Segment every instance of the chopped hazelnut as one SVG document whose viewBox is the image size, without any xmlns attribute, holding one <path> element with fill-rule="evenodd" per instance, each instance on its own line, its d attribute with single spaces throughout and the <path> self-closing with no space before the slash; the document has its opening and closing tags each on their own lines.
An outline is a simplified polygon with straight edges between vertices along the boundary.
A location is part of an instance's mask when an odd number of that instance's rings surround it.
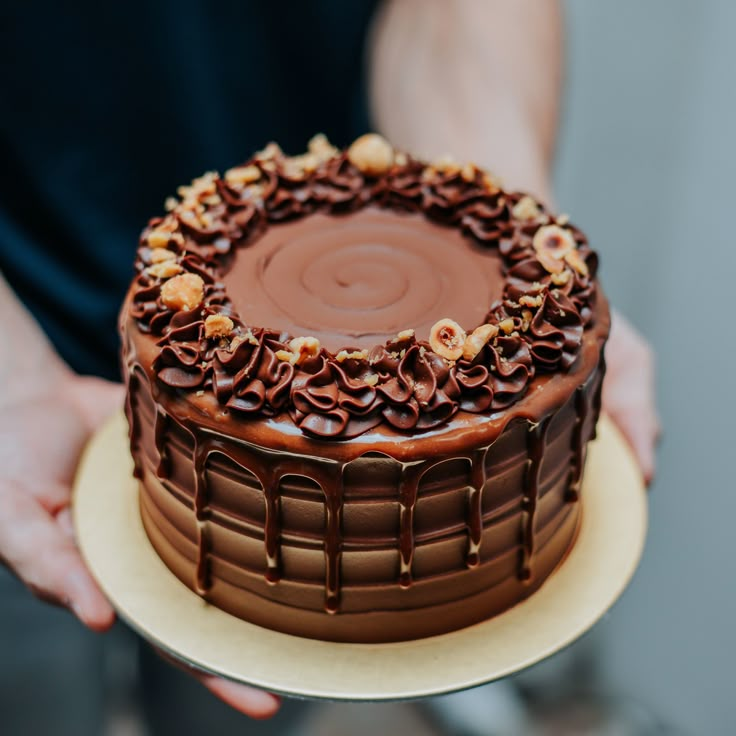
<svg viewBox="0 0 736 736">
<path fill-rule="evenodd" d="M 369 176 L 379 176 L 388 172 L 394 162 L 394 150 L 390 143 L 384 138 L 378 134 L 370 133 L 360 137 L 348 148 L 347 155 L 350 162 L 363 173 Z"/>
<path fill-rule="evenodd" d="M 216 191 L 216 186 L 217 172 L 210 171 L 193 180 L 189 186 L 184 185 L 177 188 L 177 194 L 184 200 L 183 204 L 196 203 L 201 197 L 214 194 Z"/>
<path fill-rule="evenodd" d="M 171 278 L 183 272 L 183 268 L 176 262 L 169 260 L 153 264 L 146 269 L 147 273 L 156 278 L 165 279 Z"/>
<path fill-rule="evenodd" d="M 544 269 L 551 274 L 558 274 L 564 271 L 564 262 L 546 252 L 542 251 L 537 253 L 537 259 Z"/>
<path fill-rule="evenodd" d="M 217 194 L 212 194 L 203 198 L 202 203 L 208 206 L 216 206 L 222 203 L 221 197 Z"/>
<path fill-rule="evenodd" d="M 511 334 L 514 330 L 514 320 L 511 318 L 507 318 L 499 322 L 498 328 L 502 331 L 507 335 Z"/>
<path fill-rule="evenodd" d="M 345 350 L 340 350 L 334 358 L 339 362 L 343 362 L 350 359 L 359 360 L 368 360 L 368 352 L 365 350 L 352 351 L 352 352 Z"/>
<path fill-rule="evenodd" d="M 149 262 L 153 264 L 161 263 L 167 261 L 175 260 L 177 255 L 173 252 L 165 248 L 154 248 L 150 251 L 149 258 Z"/>
<path fill-rule="evenodd" d="M 431 166 L 436 172 L 445 173 L 449 175 L 453 175 L 460 171 L 460 166 L 450 154 L 444 154 L 434 161 L 433 161 Z"/>
<path fill-rule="evenodd" d="M 402 167 L 406 166 L 408 162 L 408 156 L 403 152 L 396 153 L 394 162 L 397 166 Z"/>
<path fill-rule="evenodd" d="M 228 316 L 220 314 L 210 315 L 204 320 L 205 338 L 220 337 L 226 337 L 230 335 L 234 328 L 234 323 Z"/>
<path fill-rule="evenodd" d="M 458 360 L 463 354 L 463 347 L 465 342 L 466 336 L 465 332 L 458 323 L 450 319 L 441 319 L 433 325 L 430 331 L 429 342 L 433 351 L 447 360 Z"/>
<path fill-rule="evenodd" d="M 415 335 L 414 329 L 407 329 L 399 332 L 396 337 L 397 341 L 402 341 L 412 339 Z"/>
<path fill-rule="evenodd" d="M 499 191 L 502 185 L 502 182 L 500 178 L 487 172 L 482 175 L 482 182 L 484 187 L 489 193 L 493 194 Z"/>
<path fill-rule="evenodd" d="M 282 156 L 283 152 L 278 144 L 274 142 L 270 142 L 260 151 L 256 155 L 256 159 L 265 161 L 274 159 Z"/>
<path fill-rule="evenodd" d="M 570 270 L 565 269 L 558 273 L 552 273 L 550 279 L 553 284 L 557 286 L 563 286 L 570 280 L 571 274 Z"/>
<path fill-rule="evenodd" d="M 316 155 L 309 153 L 286 158 L 282 161 L 282 168 L 285 175 L 292 179 L 304 179 L 305 175 L 314 172 L 319 165 L 319 161 Z"/>
<path fill-rule="evenodd" d="M 470 183 L 474 182 L 476 176 L 477 170 L 473 163 L 466 163 L 462 168 L 460 173 L 461 177 L 465 182 Z"/>
<path fill-rule="evenodd" d="M 255 182 L 261 178 L 261 170 L 256 165 L 248 165 L 229 169 L 225 173 L 225 179 L 228 184 L 233 185 L 246 185 Z"/>
<path fill-rule="evenodd" d="M 515 219 L 523 221 L 534 220 L 542 213 L 537 203 L 531 196 L 525 195 L 515 204 L 512 210 L 512 214 Z"/>
<path fill-rule="evenodd" d="M 589 272 L 587 264 L 577 250 L 572 250 L 565 255 L 565 261 L 576 271 L 583 276 L 587 276 Z"/>
<path fill-rule="evenodd" d="M 533 308 L 541 306 L 543 299 L 542 294 L 535 295 L 537 296 L 524 295 L 520 297 L 519 302 L 520 305 Z"/>
<path fill-rule="evenodd" d="M 364 378 L 364 383 L 369 386 L 376 386 L 380 377 L 376 374 L 370 374 Z"/>
<path fill-rule="evenodd" d="M 463 357 L 467 360 L 473 360 L 481 351 L 486 344 L 498 334 L 498 326 L 489 324 L 483 324 L 475 329 L 471 334 L 467 336 L 463 346 Z"/>
<path fill-rule="evenodd" d="M 286 350 L 277 350 L 274 354 L 277 359 L 283 362 L 288 362 L 293 364 L 295 361 L 297 356 L 290 351 Z"/>
<path fill-rule="evenodd" d="M 157 228 L 150 232 L 147 237 L 147 242 L 150 248 L 165 248 L 169 241 L 171 236 L 170 232 Z"/>
<path fill-rule="evenodd" d="M 321 163 L 337 155 L 339 151 L 332 145 L 324 134 L 320 133 L 312 137 L 308 143 L 308 151 L 317 158 L 318 162 Z"/>
<path fill-rule="evenodd" d="M 569 223 L 570 219 L 569 215 L 565 213 L 560 213 L 562 214 L 558 215 L 555 221 L 557 225 L 563 226 L 567 225 Z"/>
<path fill-rule="evenodd" d="M 533 318 L 532 312 L 528 309 L 524 309 L 522 312 L 522 321 L 521 328 L 523 332 L 527 332 L 531 325 Z"/>
<path fill-rule="evenodd" d="M 535 234 L 533 240 L 533 246 L 537 253 L 537 257 L 542 266 L 550 273 L 560 273 L 564 267 L 563 261 L 569 253 L 575 250 L 575 241 L 569 230 L 564 229 L 557 225 L 553 224 L 540 227 Z"/>
<path fill-rule="evenodd" d="M 300 337 L 292 339 L 289 343 L 289 349 L 296 355 L 295 364 L 300 365 L 306 360 L 317 356 L 320 350 L 320 343 L 318 339 L 310 336 Z"/>
<path fill-rule="evenodd" d="M 172 212 L 176 208 L 178 204 L 178 200 L 174 197 L 168 196 L 164 203 L 164 207 L 167 212 Z"/>
<path fill-rule="evenodd" d="M 570 231 L 554 224 L 540 227 L 535 234 L 533 240 L 533 247 L 538 252 L 545 252 L 554 258 L 559 259 L 564 258 L 567 253 L 575 248 L 575 241 Z"/>
<path fill-rule="evenodd" d="M 161 300 L 169 308 L 176 311 L 190 311 L 200 305 L 204 296 L 204 282 L 200 276 L 192 273 L 182 273 L 165 282 L 161 288 Z"/>
</svg>

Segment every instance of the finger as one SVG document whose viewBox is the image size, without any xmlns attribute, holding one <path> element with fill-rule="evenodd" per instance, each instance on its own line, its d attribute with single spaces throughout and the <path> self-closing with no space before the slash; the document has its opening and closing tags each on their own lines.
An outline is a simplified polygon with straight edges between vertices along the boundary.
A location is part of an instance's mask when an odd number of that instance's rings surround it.
<svg viewBox="0 0 736 736">
<path fill-rule="evenodd" d="M 76 535 L 74 527 L 70 508 L 66 506 L 59 511 L 56 515 L 56 522 L 64 535 L 76 544 Z"/>
<path fill-rule="evenodd" d="M 71 610 L 86 625 L 96 631 L 105 631 L 114 623 L 114 611 L 90 575 L 73 541 L 57 522 L 27 493 L 10 489 L 0 497 L 0 557 L 17 576 L 41 599 L 63 605 Z"/>
<path fill-rule="evenodd" d="M 213 676 L 194 672 L 195 677 L 211 692 L 225 703 L 242 713 L 255 719 L 268 719 L 276 714 L 280 706 L 280 698 L 270 693 Z"/>
<path fill-rule="evenodd" d="M 627 442 L 634 452 L 647 485 L 651 484 L 655 471 L 655 446 L 658 434 L 658 422 L 647 413 L 643 414 L 616 411 L 611 413 L 611 417 L 622 433 Z"/>
</svg>

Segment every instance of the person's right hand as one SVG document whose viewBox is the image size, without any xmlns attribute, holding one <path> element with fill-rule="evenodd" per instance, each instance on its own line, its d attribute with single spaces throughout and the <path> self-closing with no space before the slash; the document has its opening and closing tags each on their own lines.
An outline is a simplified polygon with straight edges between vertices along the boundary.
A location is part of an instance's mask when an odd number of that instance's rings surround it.
<svg viewBox="0 0 736 736">
<path fill-rule="evenodd" d="M 79 455 L 90 434 L 121 401 L 121 387 L 98 379 L 79 377 L 53 361 L 40 375 L 11 377 L 17 391 L 4 393 L 0 399 L 0 559 L 41 599 L 67 607 L 85 624 L 96 631 L 104 631 L 112 625 L 114 618 L 113 610 L 87 571 L 75 543 L 70 513 L 71 487 Z"/>
<path fill-rule="evenodd" d="M 0 353 L 0 563 L 5 565 L 40 599 L 67 607 L 90 629 L 100 632 L 112 626 L 115 618 L 113 610 L 87 569 L 76 546 L 70 511 L 72 482 L 81 451 L 91 435 L 111 412 L 122 407 L 123 387 L 94 377 L 79 377 L 64 364 L 0 278 L 0 345 L 19 345 L 21 349 Z M 198 672 L 189 672 L 210 691 L 232 707 L 253 718 L 269 718 L 279 709 L 279 698 L 268 693 Z"/>
</svg>

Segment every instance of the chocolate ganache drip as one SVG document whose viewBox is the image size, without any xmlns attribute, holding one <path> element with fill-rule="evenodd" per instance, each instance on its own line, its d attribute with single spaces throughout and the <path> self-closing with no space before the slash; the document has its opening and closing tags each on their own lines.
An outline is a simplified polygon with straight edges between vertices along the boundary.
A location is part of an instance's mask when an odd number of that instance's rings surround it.
<svg viewBox="0 0 736 736">
<path fill-rule="evenodd" d="M 502 411 L 523 396 L 536 373 L 570 370 L 579 355 L 584 330 L 590 326 L 595 305 L 597 259 L 583 234 L 563 217 L 556 219 L 529 196 L 503 191 L 490 176 L 473 165 L 461 166 L 445 160 L 428 165 L 367 136 L 342 153 L 318 135 L 305 154 L 288 158 L 274 143 L 225 175 L 207 174 L 179 190 L 179 198 L 167 202 L 168 215 L 151 220 L 141 236 L 130 311 L 140 330 L 158 339 L 153 368 L 164 390 L 207 393 L 240 417 L 287 415 L 305 436 L 349 440 L 383 423 L 399 431 L 428 430 L 447 423 L 459 410 L 476 414 Z M 330 351 L 316 339 L 249 323 L 249 314 L 237 312 L 223 279 L 238 249 L 247 249 L 273 227 L 318 213 L 337 215 L 369 207 L 423 214 L 429 220 L 462 233 L 473 243 L 498 252 L 505 270 L 502 297 L 489 306 L 484 324 L 459 326 L 448 317 L 435 325 L 428 340 L 418 338 L 410 324 L 394 337 L 367 350 L 350 346 Z M 478 531 L 476 521 L 470 535 L 469 560 L 475 559 Z M 406 514 L 411 515 L 410 493 L 407 489 Z M 166 471 L 167 457 L 160 457 L 161 470 Z M 470 508 L 476 508 L 479 499 L 469 497 Z M 409 575 L 411 559 L 402 557 Z"/>
</svg>

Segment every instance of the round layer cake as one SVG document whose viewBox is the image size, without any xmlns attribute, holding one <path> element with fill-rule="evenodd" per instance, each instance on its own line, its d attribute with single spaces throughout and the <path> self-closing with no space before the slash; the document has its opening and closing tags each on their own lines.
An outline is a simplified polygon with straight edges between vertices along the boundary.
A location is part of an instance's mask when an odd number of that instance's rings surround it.
<svg viewBox="0 0 736 736">
<path fill-rule="evenodd" d="M 383 138 L 368 134 L 342 152 L 317 135 L 304 155 L 288 157 L 274 143 L 225 175 L 205 174 L 167 202 L 167 215 L 152 220 L 141 235 L 135 277 L 120 315 L 131 444 L 145 530 L 162 560 L 181 581 L 212 604 L 255 624 L 292 634 L 334 641 L 385 643 L 445 633 L 494 616 L 532 594 L 564 559 L 575 540 L 582 510 L 579 492 L 587 442 L 594 434 L 604 370 L 603 348 L 609 327 L 608 307 L 596 281 L 597 260 L 584 235 L 563 217 L 554 217 L 530 196 L 507 192 L 478 167 L 445 161 L 426 164 L 392 148 Z"/>
</svg>

